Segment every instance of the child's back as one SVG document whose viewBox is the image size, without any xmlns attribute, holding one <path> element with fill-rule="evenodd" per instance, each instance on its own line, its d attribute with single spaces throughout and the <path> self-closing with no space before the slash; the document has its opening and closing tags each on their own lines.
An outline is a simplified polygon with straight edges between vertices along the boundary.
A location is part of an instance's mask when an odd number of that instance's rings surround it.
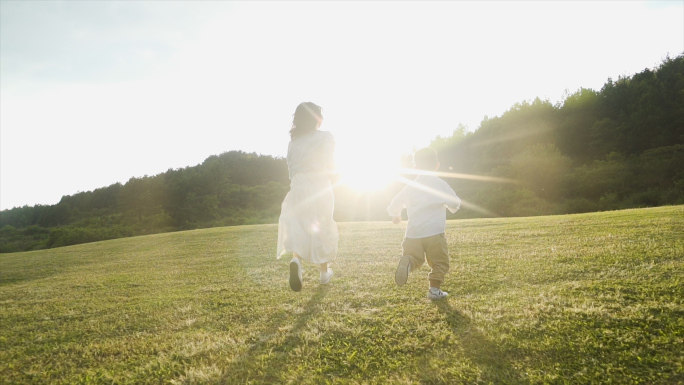
<svg viewBox="0 0 684 385">
<path fill-rule="evenodd" d="M 454 214 L 460 207 L 461 200 L 447 183 L 429 172 L 435 171 L 440 167 L 435 151 L 429 148 L 424 148 L 414 153 L 414 163 L 416 168 L 426 171 L 420 175 L 395 196 L 387 210 L 394 223 L 400 223 L 403 208 L 407 209 L 408 222 L 404 239 L 402 243 L 403 253 L 394 279 L 400 286 L 406 283 L 409 272 L 421 266 L 426 260 L 431 268 L 428 278 L 430 282 L 428 298 L 433 299 L 442 299 L 448 295 L 440 289 L 445 275 L 449 269 L 449 262 L 447 242 L 445 234 L 446 220 L 446 208 Z"/>
</svg>

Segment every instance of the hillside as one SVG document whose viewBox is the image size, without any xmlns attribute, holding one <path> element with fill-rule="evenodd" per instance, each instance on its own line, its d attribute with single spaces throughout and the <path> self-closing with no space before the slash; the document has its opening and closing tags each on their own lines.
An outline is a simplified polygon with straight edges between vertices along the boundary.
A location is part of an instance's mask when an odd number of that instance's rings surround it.
<svg viewBox="0 0 684 385">
<path fill-rule="evenodd" d="M 447 301 L 433 303 L 425 298 L 427 266 L 412 274 L 407 285 L 398 289 L 392 280 L 404 229 L 387 222 L 340 223 L 340 255 L 334 265 L 335 276 L 329 286 L 319 287 L 314 266 L 306 264 L 303 292 L 293 293 L 287 285 L 287 259 L 275 260 L 276 225 L 235 226 L 140 236 L 45 250 L 0 254 L 0 384 L 64 383 L 121 384 L 345 383 L 350 384 L 402 383 L 460 384 L 485 383 L 576 383 L 671 384 L 684 382 L 682 349 L 683 312 L 684 205 L 667 207 L 557 216 L 449 220 L 447 231 L 453 267 L 443 288 L 451 294 Z"/>
<path fill-rule="evenodd" d="M 521 216 L 561 214 L 678 204 L 684 204 L 684 173 L 681 166 L 684 162 L 684 55 L 667 59 L 657 68 L 645 70 L 632 76 L 609 79 L 600 90 L 582 89 L 567 94 L 564 100 L 554 105 L 547 100 L 520 101 L 500 116 L 484 118 L 479 128 L 473 132 L 466 132 L 463 127 L 457 128 L 451 137 L 436 139 L 432 144 L 439 152 L 443 167 L 453 172 L 512 179 L 519 183 L 508 185 L 455 179 L 450 182 L 462 198 L 499 216 Z M 468 215 L 483 216 L 482 212 L 469 210 Z"/>
<path fill-rule="evenodd" d="M 666 58 L 659 67 L 613 81 L 609 78 L 601 90 L 581 89 L 567 95 L 563 101 L 553 106 L 548 100 L 520 101 L 499 117 L 486 117 L 473 133 L 460 126 L 447 138 L 436 137 L 431 146 L 438 150 L 443 172 L 461 175 L 445 177 L 466 204 L 458 217 L 506 217 L 564 214 L 684 204 L 684 76 L 684 55 L 674 58 Z M 0 252 L 28 251 L 130 236 L 221 226 L 275 223 L 279 215 L 281 202 L 290 187 L 285 159 L 234 151 L 208 157 L 202 164 L 141 178 L 63 197 L 57 205 L 14 208 L 0 212 Z M 335 218 L 339 221 L 385 220 L 385 207 L 402 185 L 397 182 L 377 191 L 363 193 L 341 186 L 335 188 Z M 516 183 L 491 183 L 491 178 L 512 180 Z M 479 179 L 463 178 L 464 173 Z"/>
</svg>

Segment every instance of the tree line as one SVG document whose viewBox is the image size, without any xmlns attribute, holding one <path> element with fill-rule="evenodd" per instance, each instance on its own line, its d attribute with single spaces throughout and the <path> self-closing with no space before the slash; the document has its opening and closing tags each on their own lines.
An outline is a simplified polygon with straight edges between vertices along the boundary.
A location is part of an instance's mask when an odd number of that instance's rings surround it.
<svg viewBox="0 0 684 385">
<path fill-rule="evenodd" d="M 285 159 L 234 151 L 212 156 L 197 166 L 169 170 L 159 175 L 131 179 L 124 184 L 118 183 L 102 188 L 63 197 L 57 205 L 37 205 L 3 210 L 0 216 L 0 252 L 5 252 L 55 247 L 130 236 L 208 227 L 264 223 L 271 223 L 278 218 L 281 202 L 288 190 L 289 182 Z"/>
<path fill-rule="evenodd" d="M 566 95 L 563 101 L 556 104 L 540 100 L 518 103 L 499 117 L 483 119 L 479 129 L 471 133 L 459 126 L 449 138 L 437 138 L 431 145 L 438 150 L 443 165 L 455 172 L 509 179 L 516 183 L 499 183 L 457 179 L 449 180 L 454 188 L 474 206 L 484 209 L 491 215 L 508 216 L 522 216 L 572 213 L 665 205 L 684 204 L 684 89 L 684 55 L 673 58 L 666 58 L 656 70 L 647 69 L 630 77 L 621 77 L 615 81 L 609 78 L 600 91 L 585 89 Z M 475 216 L 486 215 L 468 208 L 466 215 Z"/>
<path fill-rule="evenodd" d="M 562 214 L 676 204 L 684 204 L 684 108 L 684 55 L 665 59 L 655 70 L 647 69 L 632 76 L 609 79 L 599 91 L 582 88 L 555 104 L 539 99 L 517 103 L 499 117 L 485 117 L 476 131 L 470 132 L 460 124 L 449 137 L 437 137 L 430 145 L 438 151 L 444 176 L 464 202 L 463 209 L 449 218 Z M 290 187 L 286 162 L 283 158 L 232 151 L 208 158 L 197 166 L 169 170 L 159 175 L 131 178 L 128 182 L 63 197 L 58 204 L 18 207 L 0 212 L 0 252 L 33 250 L 131 236 L 209 227 L 277 222 L 281 202 Z M 335 186 L 335 220 L 342 221 L 387 220 L 385 209 L 390 199 L 404 185 L 397 181 L 379 191 L 361 193 L 340 185 Z M 408 167 L 410 157 L 400 160 Z"/>
</svg>

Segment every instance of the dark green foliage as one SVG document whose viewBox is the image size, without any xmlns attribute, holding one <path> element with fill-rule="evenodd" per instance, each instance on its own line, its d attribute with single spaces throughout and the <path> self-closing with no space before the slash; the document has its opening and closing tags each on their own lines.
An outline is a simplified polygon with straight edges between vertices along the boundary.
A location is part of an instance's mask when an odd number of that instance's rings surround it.
<svg viewBox="0 0 684 385">
<path fill-rule="evenodd" d="M 534 144 L 552 143 L 553 129 L 558 113 L 555 107 L 547 101 L 542 101 L 537 98 L 531 103 L 526 102 L 518 103 L 500 117 L 490 118 L 485 117 L 480 128 L 473 133 L 466 135 L 459 135 L 459 139 L 452 146 L 443 144 L 449 140 L 440 138 L 432 143 L 438 151 L 442 170 L 449 170 L 459 172 L 481 174 L 486 173 L 498 167 L 508 165 L 511 158 Z"/>
<path fill-rule="evenodd" d="M 47 240 L 50 233 L 49 229 L 34 225 L 18 229 L 10 225 L 6 225 L 0 229 L 0 253 L 14 252 L 34 250 L 43 249 L 47 247 Z"/>
<path fill-rule="evenodd" d="M 521 185 L 530 190 L 537 196 L 546 200 L 556 200 L 562 196 L 567 189 L 567 175 L 571 166 L 571 159 L 561 154 L 559 150 L 552 144 L 538 144 L 529 147 L 520 153 L 511 158 L 511 177 L 519 181 Z"/>
<path fill-rule="evenodd" d="M 583 165 L 576 168 L 570 176 L 572 182 L 568 192 L 571 197 L 583 197 L 592 200 L 596 200 L 608 194 L 615 193 L 623 193 L 627 188 L 626 184 L 632 179 L 633 170 L 629 167 L 624 156 L 615 152 L 608 155 L 605 160 L 597 160 L 589 165 Z"/>
<path fill-rule="evenodd" d="M 280 205 L 288 189 L 289 183 L 286 163 L 284 159 L 232 151 L 208 158 L 200 165 L 173 170 L 152 177 L 132 178 L 125 184 L 117 183 L 107 187 L 63 197 L 57 205 L 14 208 L 0 212 L 0 252 L 10 252 L 70 245 L 145 234 L 228 225 L 271 223 L 276 222 L 280 212 Z"/>
<path fill-rule="evenodd" d="M 111 227 L 97 227 L 93 228 L 85 227 L 62 227 L 53 229 L 50 233 L 47 243 L 47 247 L 58 247 L 98 241 L 133 236 L 134 234 L 131 230 L 120 226 L 113 226 Z"/>
<path fill-rule="evenodd" d="M 432 144 L 439 149 L 442 164 L 457 172 L 514 179 L 517 183 L 472 182 L 459 179 L 451 180 L 453 188 L 471 205 L 464 210 L 465 216 L 490 215 L 515 216 L 582 212 L 677 204 L 684 202 L 684 103 L 684 55 L 673 59 L 667 58 L 658 69 L 644 71 L 631 77 L 609 80 L 600 91 L 582 89 L 566 97 L 563 103 L 554 106 L 538 99 L 517 104 L 500 117 L 484 119 L 479 129 L 470 135 L 457 135 L 457 140 L 449 143 L 449 138 L 437 138 Z M 475 206 L 486 210 L 472 210 Z"/>
</svg>

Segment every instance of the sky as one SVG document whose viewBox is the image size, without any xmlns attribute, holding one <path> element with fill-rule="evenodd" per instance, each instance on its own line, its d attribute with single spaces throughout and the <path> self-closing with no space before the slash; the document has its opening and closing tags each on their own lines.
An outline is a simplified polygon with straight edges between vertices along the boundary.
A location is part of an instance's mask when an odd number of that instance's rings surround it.
<svg viewBox="0 0 684 385">
<path fill-rule="evenodd" d="M 351 165 L 389 165 L 414 148 L 427 145 L 438 136 L 449 136 L 461 123 L 474 132 L 484 117 L 500 116 L 516 103 L 540 98 L 556 103 L 581 88 L 599 90 L 607 80 L 658 67 L 667 56 L 674 57 L 684 52 L 684 0 L 648 1 L 436 1 L 304 1 L 300 2 L 182 1 L 0 1 L 0 208 L 57 204 L 61 197 L 201 163 L 208 157 L 232 150 L 282 157 L 286 154 L 293 111 L 300 102 L 311 101 L 323 107 L 324 122 L 322 128 L 335 134 L 337 163 Z"/>
</svg>

